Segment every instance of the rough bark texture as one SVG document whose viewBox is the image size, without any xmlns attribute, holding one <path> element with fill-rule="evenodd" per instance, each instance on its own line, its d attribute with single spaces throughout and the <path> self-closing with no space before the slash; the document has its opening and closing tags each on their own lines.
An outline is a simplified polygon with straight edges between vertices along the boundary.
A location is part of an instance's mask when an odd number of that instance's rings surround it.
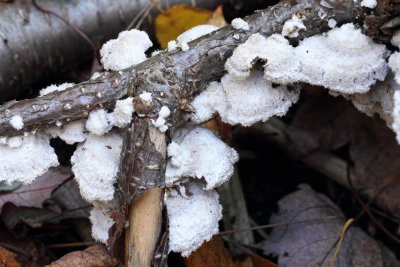
<svg viewBox="0 0 400 267">
<path fill-rule="evenodd" d="M 70 27 L 54 16 L 37 9 L 30 1 L 18 0 L 11 4 L 2 5 L 0 11 L 0 59 L 0 103 L 12 99 L 20 97 L 35 82 L 56 73 L 71 69 L 86 59 L 90 59 L 94 53 L 92 47 Z M 147 0 L 121 0 L 117 1 L 111 0 L 36 0 L 41 6 L 60 15 L 66 20 L 86 34 L 99 49 L 105 41 L 116 37 L 120 31 L 124 30 L 138 14 L 143 14 L 147 19 L 143 21 L 141 28 L 147 31 L 152 31 L 152 18 L 160 12 Z M 183 3 L 191 5 L 192 1 L 188 0 L 159 1 L 163 7 Z M 211 0 L 198 1 L 198 6 L 206 8 L 213 8 L 219 3 Z"/>
<path fill-rule="evenodd" d="M 115 100 L 127 95 L 128 91 L 130 95 L 137 95 L 141 92 L 146 91 L 152 92 L 158 102 L 149 116 L 156 116 L 161 105 L 168 105 L 172 111 L 185 109 L 185 104 L 202 91 L 210 81 L 217 80 L 223 75 L 225 61 L 239 44 L 244 42 L 251 34 L 258 32 L 265 36 L 281 31 L 283 23 L 295 13 L 301 12 L 305 15 L 304 23 L 308 28 L 299 37 L 299 39 L 316 34 L 328 29 L 326 18 L 334 18 L 339 24 L 359 19 L 362 13 L 359 7 L 350 0 L 343 5 L 335 2 L 334 8 L 325 8 L 327 15 L 324 20 L 320 18 L 322 6 L 317 5 L 318 1 L 306 0 L 295 4 L 285 1 L 278 4 L 268 9 L 262 10 L 246 18 L 250 25 L 250 31 L 237 30 L 228 26 L 196 40 L 190 43 L 190 50 L 186 52 L 180 51 L 164 52 L 124 71 L 107 73 L 95 80 L 79 84 L 63 92 L 57 92 L 38 98 L 6 103 L 0 107 L 0 136 L 11 136 L 21 134 L 26 131 L 39 130 L 51 126 L 57 121 L 71 121 L 86 118 L 89 111 L 100 106 L 112 107 Z M 24 123 L 24 128 L 19 131 L 14 130 L 9 123 L 10 118 L 15 115 L 22 116 Z M 173 112 L 172 121 L 174 126 L 180 121 L 179 112 Z M 233 38 L 234 33 L 241 37 L 237 39 Z"/>
</svg>

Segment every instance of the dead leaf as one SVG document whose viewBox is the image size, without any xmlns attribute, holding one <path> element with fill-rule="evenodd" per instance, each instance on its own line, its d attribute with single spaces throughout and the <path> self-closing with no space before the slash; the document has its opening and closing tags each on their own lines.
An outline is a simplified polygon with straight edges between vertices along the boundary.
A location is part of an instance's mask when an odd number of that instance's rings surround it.
<svg viewBox="0 0 400 267">
<path fill-rule="evenodd" d="M 51 197 L 51 193 L 63 183 L 67 180 L 72 178 L 72 172 L 68 168 L 62 167 L 50 168 L 44 175 L 37 178 L 33 183 L 29 185 L 25 185 L 21 186 L 15 190 L 5 194 L 0 194 L 0 213 L 2 208 L 6 202 L 10 202 L 17 206 L 34 207 L 41 208 L 43 201 Z"/>
<path fill-rule="evenodd" d="M 256 255 L 248 255 L 243 261 L 237 262 L 237 266 L 240 267 L 279 267 L 279 266 L 266 259 Z"/>
<path fill-rule="evenodd" d="M 223 6 L 221 5 L 219 5 L 213 13 L 211 17 L 203 24 L 206 24 L 213 25 L 220 28 L 227 26 L 228 24 L 225 19 L 223 13 Z"/>
<path fill-rule="evenodd" d="M 162 49 L 166 49 L 169 41 L 174 40 L 182 33 L 190 29 L 195 26 L 203 24 L 208 24 L 213 25 L 219 27 L 223 27 L 227 25 L 222 12 L 222 6 L 220 6 L 213 12 L 205 9 L 195 8 L 184 5 L 177 5 L 170 8 L 163 13 L 157 16 L 155 20 L 155 31 L 156 37 Z"/>
<path fill-rule="evenodd" d="M 299 107 L 293 120 L 289 134 L 292 140 L 293 150 L 299 157 L 307 155 L 315 151 L 331 151 L 349 145 L 349 155 L 354 164 L 355 171 L 357 178 L 355 186 L 369 191 L 372 196 L 383 186 L 386 180 L 400 173 L 400 148 L 391 129 L 387 127 L 384 121 L 377 117 L 369 117 L 357 110 L 352 104 L 341 97 L 333 97 L 328 95 L 324 89 L 313 87 L 304 91 L 306 95 L 304 103 Z M 395 215 L 400 216 L 400 181 L 397 181 L 378 196 L 377 201 L 380 206 L 388 210 Z"/>
<path fill-rule="evenodd" d="M 16 259 L 17 256 L 18 255 L 0 246 L 0 267 L 20 267 L 21 265 Z"/>
<path fill-rule="evenodd" d="M 102 244 L 98 244 L 90 247 L 82 251 L 76 251 L 69 253 L 58 260 L 46 266 L 49 267 L 68 267 L 72 266 L 87 267 L 102 267 L 117 266 L 118 262 L 115 258 L 111 257 L 106 247 Z"/>
<path fill-rule="evenodd" d="M 321 220 L 321 222 L 294 224 L 274 228 L 269 237 L 258 246 L 264 250 L 265 255 L 273 254 L 278 257 L 278 264 L 281 266 L 295 266 L 300 267 L 305 266 L 309 267 L 316 266 L 327 266 L 335 249 L 336 242 L 338 239 L 345 221 L 344 215 L 334 203 L 325 196 L 314 191 L 307 185 L 303 184 L 299 186 L 299 190 L 284 197 L 278 202 L 279 208 L 279 212 L 271 217 L 270 223 L 278 223 L 299 221 L 338 216 L 338 219 Z M 347 231 L 334 266 L 361 266 L 366 267 L 371 266 L 385 266 L 388 255 L 382 253 L 382 249 L 377 242 L 356 226 L 353 226 Z M 399 266 L 400 262 L 397 261 L 393 253 L 389 252 L 389 256 L 393 261 L 394 266 Z"/>
<path fill-rule="evenodd" d="M 188 267 L 217 267 L 221 266 L 228 267 L 234 267 L 236 266 L 228 252 L 224 246 L 222 239 L 218 236 L 214 236 L 210 241 L 204 243 L 200 248 L 195 251 L 188 257 L 184 258 L 185 266 Z"/>
</svg>

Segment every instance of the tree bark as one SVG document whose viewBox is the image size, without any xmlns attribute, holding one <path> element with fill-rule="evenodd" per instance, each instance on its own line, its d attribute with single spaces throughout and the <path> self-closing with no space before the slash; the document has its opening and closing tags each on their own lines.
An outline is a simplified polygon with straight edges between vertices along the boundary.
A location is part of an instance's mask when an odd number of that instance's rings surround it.
<svg viewBox="0 0 400 267">
<path fill-rule="evenodd" d="M 18 0 L 13 3 L 2 5 L 0 11 L 0 66 L 0 103 L 12 99 L 19 98 L 30 89 L 33 83 L 57 73 L 72 69 L 85 60 L 90 59 L 94 54 L 93 48 L 68 25 L 53 15 L 45 13 L 34 6 L 31 0 L 27 1 Z M 43 8 L 53 11 L 86 34 L 98 50 L 104 42 L 117 36 L 119 32 L 124 30 L 139 13 L 151 18 L 160 12 L 153 6 L 149 0 L 121 0 L 117 1 L 111 0 L 36 0 Z M 163 7 L 183 3 L 191 5 L 192 1 L 188 0 L 158 1 Z M 219 3 L 211 0 L 198 1 L 198 6 L 206 8 L 213 8 Z M 153 29 L 152 20 L 145 19 L 141 28 L 151 33 Z"/>
<path fill-rule="evenodd" d="M 333 8 L 328 8 L 318 5 L 319 1 L 311 0 L 305 0 L 293 5 L 288 1 L 284 1 L 268 9 L 261 10 L 246 18 L 250 26 L 250 31 L 238 30 L 228 26 L 189 43 L 191 50 L 184 52 L 179 50 L 171 52 L 165 51 L 137 65 L 123 71 L 107 73 L 93 81 L 84 82 L 62 92 L 57 92 L 33 99 L 9 102 L 0 106 L 0 136 L 8 136 L 19 135 L 24 132 L 38 130 L 50 127 L 58 121 L 65 122 L 86 118 L 91 110 L 100 107 L 112 108 L 116 100 L 129 94 L 135 96 L 144 91 L 152 92 L 157 101 L 149 117 L 155 117 L 161 105 L 167 105 L 173 112 L 172 121 L 173 125 L 179 124 L 181 112 L 194 97 L 205 89 L 209 81 L 218 80 L 224 73 L 224 63 L 238 45 L 242 43 L 252 34 L 258 32 L 265 36 L 280 32 L 285 21 L 298 12 L 302 12 L 305 16 L 304 23 L 307 28 L 297 39 L 301 39 L 328 30 L 327 18 L 333 18 L 340 24 L 362 18 L 362 11 L 358 5 L 349 0 L 343 4 L 337 2 L 333 3 Z M 18 131 L 9 124 L 10 118 L 15 115 L 22 116 L 24 123 L 24 128 Z M 320 16 L 323 10 L 326 14 L 323 20 Z M 234 34 L 238 34 L 239 39 L 232 38 Z"/>
</svg>

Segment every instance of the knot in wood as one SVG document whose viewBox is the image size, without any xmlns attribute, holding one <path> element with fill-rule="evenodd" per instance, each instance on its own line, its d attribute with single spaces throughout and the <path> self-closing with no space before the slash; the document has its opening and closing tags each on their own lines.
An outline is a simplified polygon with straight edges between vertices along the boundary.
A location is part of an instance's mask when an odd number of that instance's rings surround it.
<svg viewBox="0 0 400 267">
<path fill-rule="evenodd" d="M 145 100 L 139 97 L 134 97 L 132 102 L 133 102 L 134 109 L 136 113 L 146 115 L 150 114 L 154 105 L 152 101 Z"/>
</svg>

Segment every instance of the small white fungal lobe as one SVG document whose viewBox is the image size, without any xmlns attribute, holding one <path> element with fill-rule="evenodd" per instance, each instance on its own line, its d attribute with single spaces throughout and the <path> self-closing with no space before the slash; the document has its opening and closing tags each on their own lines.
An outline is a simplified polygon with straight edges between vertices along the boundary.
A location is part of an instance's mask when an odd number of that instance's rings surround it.
<svg viewBox="0 0 400 267">
<path fill-rule="evenodd" d="M 99 72 L 94 72 L 91 77 L 90 80 L 95 80 L 101 76 L 101 73 Z"/>
<path fill-rule="evenodd" d="M 202 36 L 210 33 L 214 31 L 219 29 L 219 28 L 213 25 L 209 25 L 203 24 L 205 25 L 199 25 L 192 28 L 186 31 L 177 37 L 178 42 L 181 42 L 188 43 Z"/>
<path fill-rule="evenodd" d="M 252 71 L 249 77 L 244 80 L 238 80 L 229 74 L 223 76 L 220 83 L 216 82 L 212 82 L 204 92 L 197 96 L 191 104 L 196 112 L 190 115 L 191 120 L 197 123 L 201 123 L 211 118 L 215 112 L 218 112 L 223 121 L 232 125 L 239 124 L 245 126 L 249 126 L 259 121 L 266 121 L 273 116 L 283 116 L 288 110 L 290 106 L 298 100 L 300 91 L 296 89 L 289 90 L 286 86 L 279 86 L 273 87 L 271 82 L 263 78 L 263 73 L 259 71 Z"/>
<path fill-rule="evenodd" d="M 56 91 L 62 91 L 66 90 L 66 89 L 74 86 L 76 84 L 72 83 L 62 83 L 64 84 L 56 85 L 52 85 L 48 86 L 45 88 L 40 90 L 39 94 L 42 96 L 49 94 Z"/>
<path fill-rule="evenodd" d="M 396 138 L 398 143 L 400 144 L 400 90 L 398 90 L 394 92 L 393 100 L 394 102 L 394 106 L 392 115 L 393 121 L 392 127 L 394 132 L 396 133 Z"/>
<path fill-rule="evenodd" d="M 111 228 L 114 223 L 113 219 L 110 217 L 112 212 L 116 209 L 111 203 L 105 202 L 93 201 L 93 208 L 90 213 L 90 217 L 89 218 L 92 224 L 92 237 L 97 241 L 107 244 L 108 236 L 109 238 L 108 232 L 109 228 Z"/>
<path fill-rule="evenodd" d="M 218 199 L 219 197 L 217 192 L 213 190 L 204 191 L 201 184 L 196 182 L 192 182 L 188 184 L 188 190 L 191 195 L 187 197 L 182 196 L 175 191 L 172 191 L 170 195 L 166 197 L 166 204 L 169 221 L 169 250 L 180 253 L 185 257 L 189 256 L 194 251 L 201 246 L 202 243 L 211 239 L 214 234 L 218 233 L 218 222 L 222 217 L 222 207 L 219 203 Z"/>
<path fill-rule="evenodd" d="M 287 36 L 291 38 L 297 37 L 299 35 L 299 31 L 302 30 L 306 29 L 305 25 L 303 23 L 302 19 L 299 18 L 295 15 L 293 15 L 292 18 L 287 20 L 284 24 L 282 30 L 282 34 L 283 36 Z"/>
<path fill-rule="evenodd" d="M 83 120 L 79 120 L 81 121 L 77 121 L 66 124 L 61 128 L 59 127 L 53 127 L 46 130 L 47 134 L 48 133 L 54 138 L 58 137 L 68 144 L 71 144 L 83 142 L 86 139 L 87 135 L 85 131 L 85 121 Z"/>
<path fill-rule="evenodd" d="M 122 100 L 118 100 L 116 103 L 115 108 L 112 114 L 113 116 L 114 123 L 116 126 L 121 128 L 126 126 L 132 119 L 132 115 L 134 111 L 133 100 L 132 96 Z"/>
<path fill-rule="evenodd" d="M 328 20 L 328 26 L 332 29 L 336 27 L 337 23 L 335 19 L 331 18 Z"/>
<path fill-rule="evenodd" d="M 362 0 L 361 2 L 361 6 L 366 7 L 372 9 L 376 7 L 377 5 L 377 0 Z"/>
<path fill-rule="evenodd" d="M 148 102 L 152 101 L 152 94 L 148 92 L 144 92 L 139 95 L 139 96 L 142 100 L 146 101 L 150 101 Z"/>
<path fill-rule="evenodd" d="M 236 18 L 232 20 L 231 24 L 233 28 L 238 30 L 242 30 L 246 31 L 250 29 L 249 24 L 247 22 L 240 18 Z"/>
<path fill-rule="evenodd" d="M 166 118 L 170 115 L 170 111 L 168 107 L 166 106 L 162 106 L 159 112 L 157 120 L 152 120 L 153 125 L 159 129 L 159 131 L 163 132 L 167 131 L 168 127 L 166 124 Z"/>
<path fill-rule="evenodd" d="M 395 52 L 389 57 L 388 64 L 391 69 L 395 75 L 395 79 L 398 84 L 400 84 L 400 54 L 399 52 Z"/>
<path fill-rule="evenodd" d="M 103 201 L 108 201 L 113 199 L 114 195 L 114 182 L 115 182 L 118 169 L 122 144 L 122 137 L 114 133 L 103 136 L 89 135 L 84 143 L 79 144 L 71 159 L 72 166 L 72 170 L 79 185 L 81 194 L 84 198 L 90 201 L 98 200 Z"/>
<path fill-rule="evenodd" d="M 88 119 L 86 123 L 86 129 L 93 134 L 99 135 L 103 135 L 109 131 L 112 127 L 114 122 L 113 121 L 112 114 L 107 113 L 104 109 L 97 109 L 89 113 L 89 115 Z"/>
<path fill-rule="evenodd" d="M 17 130 L 21 130 L 24 126 L 24 123 L 22 117 L 18 115 L 15 115 L 11 117 L 10 122 L 11 126 L 15 129 Z"/>
<path fill-rule="evenodd" d="M 172 40 L 168 42 L 167 46 L 167 50 L 170 52 L 176 49 L 177 47 L 178 49 L 178 45 L 176 41 L 174 40 Z"/>
<path fill-rule="evenodd" d="M 9 138 L 7 140 L 7 144 L 0 144 L 0 180 L 10 183 L 17 181 L 27 184 L 35 180 L 35 178 L 43 174 L 51 167 L 59 165 L 58 160 L 53 148 L 50 145 L 50 135 L 37 133 L 34 135 L 30 134 L 26 136 L 21 136 Z"/>
<path fill-rule="evenodd" d="M 152 46 L 152 42 L 150 41 L 149 37 L 146 32 L 141 31 L 133 29 L 129 31 L 124 31 L 119 34 L 117 39 L 113 39 L 109 41 L 104 44 L 100 51 L 101 59 L 104 69 L 116 71 L 128 68 L 145 60 L 146 58 L 145 51 Z"/>
<path fill-rule="evenodd" d="M 267 39 L 259 34 L 253 34 L 245 43 L 238 46 L 233 53 L 232 57 L 227 60 L 225 67 L 230 74 L 242 79 L 248 76 L 254 61 L 258 58 L 267 61 L 264 67 L 264 77 L 273 82 L 281 84 L 289 84 L 299 82 L 306 82 L 310 84 L 323 86 L 336 92 L 350 94 L 367 92 L 377 80 L 384 80 L 388 68 L 385 59 L 388 55 L 388 51 L 385 46 L 374 43 L 372 39 L 362 34 L 360 29 L 356 29 L 352 24 L 344 24 L 339 28 L 335 28 L 323 35 L 316 35 L 305 39 L 296 47 L 291 46 L 288 41 L 282 35 L 274 34 Z"/>
<path fill-rule="evenodd" d="M 181 180 L 186 177 L 191 177 L 200 179 L 204 178 L 206 182 L 205 190 L 210 190 L 220 185 L 229 179 L 233 173 L 233 165 L 238 159 L 238 155 L 234 149 L 229 147 L 222 141 L 211 131 L 202 127 L 196 127 L 192 128 L 185 128 L 178 131 L 173 140 L 167 149 L 168 155 L 170 159 L 167 164 L 166 175 L 166 185 L 171 186 L 174 184 L 179 184 Z"/>
<path fill-rule="evenodd" d="M 391 41 L 390 41 L 393 46 L 400 47 L 400 30 L 398 31 L 396 31 L 392 37 Z"/>
</svg>

